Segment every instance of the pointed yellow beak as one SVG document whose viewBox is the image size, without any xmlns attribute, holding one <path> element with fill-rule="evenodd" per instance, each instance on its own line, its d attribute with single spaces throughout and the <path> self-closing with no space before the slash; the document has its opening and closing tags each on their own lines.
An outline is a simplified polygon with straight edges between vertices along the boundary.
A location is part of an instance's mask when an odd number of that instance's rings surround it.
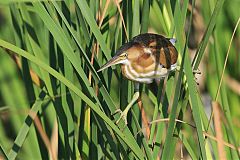
<svg viewBox="0 0 240 160">
<path fill-rule="evenodd" d="M 122 63 L 126 60 L 126 57 L 121 54 L 122 55 L 117 55 L 115 56 L 111 59 L 98 70 L 97 72 L 99 72 L 111 66 Z"/>
</svg>

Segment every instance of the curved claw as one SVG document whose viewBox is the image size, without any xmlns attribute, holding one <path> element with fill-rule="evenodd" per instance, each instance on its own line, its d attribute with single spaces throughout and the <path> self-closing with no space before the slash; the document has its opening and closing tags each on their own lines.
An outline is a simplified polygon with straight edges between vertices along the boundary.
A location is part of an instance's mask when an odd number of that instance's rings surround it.
<svg viewBox="0 0 240 160">
<path fill-rule="evenodd" d="M 122 112 L 121 109 L 117 109 L 114 113 L 111 114 L 112 116 L 118 113 L 121 113 Z"/>
<path fill-rule="evenodd" d="M 122 118 L 125 123 L 126 126 L 127 124 L 127 114 L 129 110 L 132 106 L 137 100 L 139 96 L 139 92 L 137 92 L 139 91 L 135 92 L 135 94 L 134 94 L 132 99 L 125 109 L 126 110 L 122 111 L 119 109 L 118 109 L 111 115 L 117 114 L 115 113 L 120 113 L 120 117 L 116 122 L 117 125 L 119 123 Z"/>
<path fill-rule="evenodd" d="M 123 122 L 124 120 L 125 125 L 127 125 L 127 113 L 129 113 L 125 110 L 123 111 L 120 109 L 118 109 L 113 113 L 110 115 L 116 115 L 114 114 L 120 113 L 120 115 L 119 119 L 114 123 L 118 124 L 122 118 Z"/>
<path fill-rule="evenodd" d="M 120 116 L 118 120 L 116 122 L 117 125 L 119 123 L 121 119 L 124 121 L 125 125 L 129 124 L 127 122 L 127 113 L 129 113 L 125 111 L 127 110 L 122 111 L 119 109 L 120 110 L 116 110 L 116 112 L 120 112 Z"/>
</svg>

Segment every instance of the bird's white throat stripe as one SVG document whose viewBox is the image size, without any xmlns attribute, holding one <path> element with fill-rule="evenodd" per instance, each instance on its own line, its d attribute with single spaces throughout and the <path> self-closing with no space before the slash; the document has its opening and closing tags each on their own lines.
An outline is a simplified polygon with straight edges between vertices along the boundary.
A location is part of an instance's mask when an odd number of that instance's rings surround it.
<svg viewBox="0 0 240 160">
<path fill-rule="evenodd" d="M 134 70 L 131 64 L 127 65 L 130 66 L 128 68 L 132 74 L 136 77 L 139 77 L 141 75 L 139 73 L 135 71 L 135 68 Z"/>
<path fill-rule="evenodd" d="M 128 78 L 132 80 L 135 80 L 137 78 L 133 76 L 128 66 L 130 65 L 125 65 L 124 67 L 125 73 L 127 77 Z"/>
<path fill-rule="evenodd" d="M 170 69 L 164 68 L 160 64 L 157 68 L 157 70 L 145 73 L 140 73 L 136 72 L 129 62 L 128 64 L 124 66 L 125 73 L 128 79 L 142 83 L 150 83 L 154 80 L 152 79 L 160 79 L 166 77 L 169 72 L 176 69 L 177 65 L 176 63 L 172 65 Z"/>
<path fill-rule="evenodd" d="M 128 79 L 139 82 L 144 83 L 151 83 L 153 79 L 150 77 L 142 77 L 136 76 L 131 73 L 135 72 L 136 74 L 136 71 L 135 70 L 131 70 L 130 67 L 130 65 L 126 65 L 124 66 L 125 72 L 125 73 Z"/>
<path fill-rule="evenodd" d="M 170 66 L 172 67 L 169 69 L 163 68 L 162 65 L 158 65 L 158 68 L 157 66 L 156 70 L 150 72 L 144 73 L 140 73 L 136 72 L 134 68 L 129 64 L 128 67 L 129 65 L 128 71 L 133 74 L 131 75 L 134 77 L 142 77 L 140 78 L 149 77 L 158 77 L 165 76 L 168 72 L 173 70 L 176 69 L 176 63 Z"/>
</svg>

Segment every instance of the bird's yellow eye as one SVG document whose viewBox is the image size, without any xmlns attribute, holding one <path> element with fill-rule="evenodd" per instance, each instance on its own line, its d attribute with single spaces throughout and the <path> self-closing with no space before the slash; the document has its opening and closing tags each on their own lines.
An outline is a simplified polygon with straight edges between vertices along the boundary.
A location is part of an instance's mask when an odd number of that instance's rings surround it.
<svg viewBox="0 0 240 160">
<path fill-rule="evenodd" d="M 123 58 L 127 58 L 128 54 L 126 53 L 124 53 L 120 56 Z"/>
</svg>

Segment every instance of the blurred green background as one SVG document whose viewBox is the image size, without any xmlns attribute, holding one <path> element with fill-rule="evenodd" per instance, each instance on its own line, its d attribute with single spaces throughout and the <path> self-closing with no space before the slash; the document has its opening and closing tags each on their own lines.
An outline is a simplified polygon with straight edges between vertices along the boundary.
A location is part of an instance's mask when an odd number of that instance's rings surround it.
<svg viewBox="0 0 240 160">
<path fill-rule="evenodd" d="M 206 0 L 198 1 L 184 0 L 130 0 L 68 0 L 64 1 L 26 0 L 0 0 L 0 150 L 0 159 L 170 159 L 240 159 L 239 147 L 240 143 L 240 73 L 240 29 L 236 26 L 239 21 L 240 13 L 240 0 Z M 117 108 L 124 109 L 134 94 L 133 83 L 122 76 L 119 65 L 99 73 L 95 72 L 114 55 L 116 50 L 123 44 L 138 34 L 147 32 L 161 34 L 167 37 L 173 37 L 177 39 L 176 47 L 179 53 L 178 62 L 180 70 L 170 75 L 165 83 L 140 86 L 141 98 L 134 106 L 129 113 L 127 127 L 122 121 L 118 124 L 113 123 L 119 118 L 119 114 L 112 115 Z M 194 74 L 192 70 L 199 70 L 202 74 Z"/>
</svg>

